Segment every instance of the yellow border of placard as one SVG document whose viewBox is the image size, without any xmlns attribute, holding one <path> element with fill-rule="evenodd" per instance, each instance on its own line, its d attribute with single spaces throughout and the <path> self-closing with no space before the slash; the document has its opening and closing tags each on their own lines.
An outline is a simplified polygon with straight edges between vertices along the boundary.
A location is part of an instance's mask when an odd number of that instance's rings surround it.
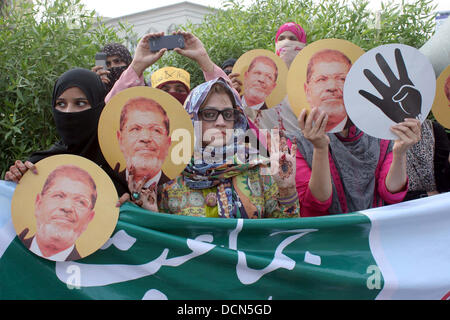
<svg viewBox="0 0 450 320">
<path fill-rule="evenodd" d="M 11 201 L 11 210 L 13 225 L 18 235 L 27 227 L 29 230 L 26 236 L 27 239 L 34 235 L 36 231 L 36 220 L 34 215 L 35 209 L 35 202 L 37 195 L 41 192 L 46 179 L 50 173 L 58 167 L 64 165 L 72 165 L 78 167 L 87 171 L 96 183 L 97 191 L 97 200 L 94 209 L 95 213 L 94 217 L 86 229 L 76 242 L 76 248 L 82 258 L 91 254 L 100 248 L 110 237 L 116 226 L 119 214 L 119 209 L 115 206 L 117 202 L 118 198 L 117 192 L 113 183 L 107 174 L 97 165 L 93 162 L 83 157 L 72 155 L 57 155 L 43 159 L 35 164 L 38 171 L 37 175 L 29 171 L 25 173 L 16 188 Z"/>
<path fill-rule="evenodd" d="M 442 71 L 438 78 L 436 82 L 436 93 L 432 108 L 432 112 L 436 120 L 443 126 L 448 129 L 450 129 L 450 102 L 445 94 L 445 85 L 446 81 L 450 76 L 450 64 Z"/>
<path fill-rule="evenodd" d="M 120 149 L 116 134 L 119 129 L 120 121 L 120 114 L 123 107 L 128 100 L 133 98 L 142 97 L 152 99 L 159 103 L 166 112 L 170 122 L 170 134 L 172 141 L 167 157 L 162 166 L 162 170 L 167 177 L 173 179 L 179 175 L 184 169 L 192 157 L 194 144 L 194 130 L 192 122 L 188 114 L 178 100 L 166 92 L 155 88 L 139 86 L 123 90 L 108 101 L 100 117 L 98 130 L 99 144 L 103 154 L 108 163 L 113 169 L 116 164 L 120 162 L 120 167 L 119 172 L 125 170 L 126 166 L 124 157 Z M 187 143 L 181 149 L 185 151 L 191 150 L 189 156 L 186 155 L 187 162 L 177 163 L 179 159 L 174 162 L 172 158 L 172 152 L 175 147 L 180 148 L 179 143 Z M 175 129 L 186 129 L 185 135 L 176 139 L 172 135 Z"/>
</svg>

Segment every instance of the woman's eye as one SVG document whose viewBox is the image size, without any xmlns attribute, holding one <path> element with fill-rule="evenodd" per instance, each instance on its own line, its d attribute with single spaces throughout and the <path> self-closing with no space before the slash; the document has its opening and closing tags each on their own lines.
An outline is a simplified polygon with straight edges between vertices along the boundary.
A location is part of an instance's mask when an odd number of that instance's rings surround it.
<svg viewBox="0 0 450 320">
<path fill-rule="evenodd" d="M 57 101 L 55 104 L 55 106 L 57 106 L 61 108 L 65 107 L 65 103 L 61 101 Z"/>
<path fill-rule="evenodd" d="M 229 119 L 233 117 L 234 112 L 232 111 L 227 111 L 223 113 L 224 118 L 225 118 Z"/>
</svg>

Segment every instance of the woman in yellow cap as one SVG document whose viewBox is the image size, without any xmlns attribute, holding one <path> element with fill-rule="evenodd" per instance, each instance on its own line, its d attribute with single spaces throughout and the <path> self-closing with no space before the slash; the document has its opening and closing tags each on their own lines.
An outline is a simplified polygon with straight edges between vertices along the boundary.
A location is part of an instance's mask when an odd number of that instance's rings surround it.
<svg viewBox="0 0 450 320">
<path fill-rule="evenodd" d="M 183 69 L 172 67 L 163 67 L 154 72 L 151 76 L 151 81 L 152 87 L 163 90 L 163 91 L 167 92 L 177 99 L 183 105 L 190 91 L 190 74 Z"/>
</svg>

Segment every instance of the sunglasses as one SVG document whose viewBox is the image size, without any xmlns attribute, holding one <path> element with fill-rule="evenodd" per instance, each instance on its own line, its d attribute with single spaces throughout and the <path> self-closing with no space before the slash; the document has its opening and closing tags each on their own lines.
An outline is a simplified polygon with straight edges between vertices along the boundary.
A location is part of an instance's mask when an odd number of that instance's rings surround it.
<svg viewBox="0 0 450 320">
<path fill-rule="evenodd" d="M 213 108 L 205 108 L 201 110 L 200 109 L 199 114 L 200 118 L 205 121 L 216 121 L 219 115 L 220 114 L 221 114 L 224 120 L 227 121 L 236 121 L 241 113 L 239 110 L 231 108 L 226 109 L 222 110 L 218 110 Z"/>
</svg>

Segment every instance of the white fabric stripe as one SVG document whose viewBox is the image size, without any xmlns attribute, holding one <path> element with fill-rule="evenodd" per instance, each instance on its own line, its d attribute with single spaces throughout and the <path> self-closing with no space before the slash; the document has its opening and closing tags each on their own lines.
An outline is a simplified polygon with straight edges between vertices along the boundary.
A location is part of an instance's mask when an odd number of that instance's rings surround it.
<svg viewBox="0 0 450 320">
<path fill-rule="evenodd" d="M 16 233 L 11 219 L 3 225 L 0 229 L 0 258 L 1 258 L 6 250 L 14 239 L 16 235 Z"/>
<path fill-rule="evenodd" d="M 0 259 L 8 247 L 15 238 L 16 234 L 12 221 L 11 216 L 11 201 L 16 185 L 15 183 L 4 181 L 0 181 Z"/>
<path fill-rule="evenodd" d="M 429 197 L 364 211 L 360 212 L 369 217 L 372 223 L 369 239 L 370 247 L 375 260 L 384 278 L 384 287 L 376 299 L 442 299 L 450 290 L 450 252 L 449 248 L 450 238 L 450 192 Z"/>
</svg>

